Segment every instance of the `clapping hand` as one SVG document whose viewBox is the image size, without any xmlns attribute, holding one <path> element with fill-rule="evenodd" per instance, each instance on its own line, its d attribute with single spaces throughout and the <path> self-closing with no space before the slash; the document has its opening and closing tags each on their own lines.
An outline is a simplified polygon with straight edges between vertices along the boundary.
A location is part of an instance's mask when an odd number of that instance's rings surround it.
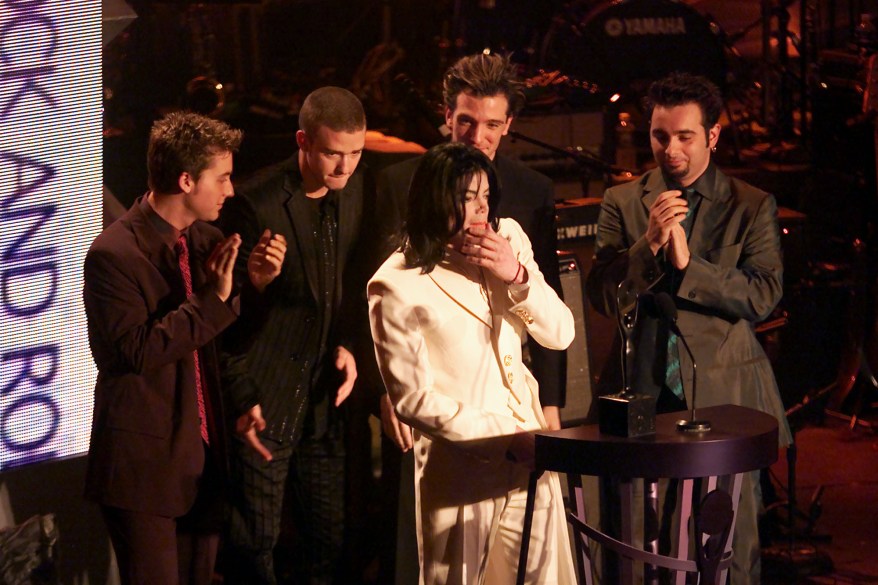
<svg viewBox="0 0 878 585">
<path fill-rule="evenodd" d="M 287 247 L 286 240 L 282 234 L 277 234 L 272 235 L 270 230 L 266 229 L 253 249 L 248 259 L 247 266 L 250 279 L 252 284 L 259 292 L 263 292 L 268 285 L 280 274 Z"/>
<path fill-rule="evenodd" d="M 682 234 L 681 223 L 685 218 L 689 208 L 686 200 L 681 197 L 682 193 L 680 190 L 669 190 L 660 194 L 650 208 L 646 238 L 654 255 L 662 248 L 668 245 L 676 226 Z"/>
<path fill-rule="evenodd" d="M 241 240 L 239 234 L 233 234 L 217 244 L 206 263 L 206 271 L 208 279 L 220 299 L 224 302 L 229 298 L 233 285 L 233 270 Z"/>
</svg>

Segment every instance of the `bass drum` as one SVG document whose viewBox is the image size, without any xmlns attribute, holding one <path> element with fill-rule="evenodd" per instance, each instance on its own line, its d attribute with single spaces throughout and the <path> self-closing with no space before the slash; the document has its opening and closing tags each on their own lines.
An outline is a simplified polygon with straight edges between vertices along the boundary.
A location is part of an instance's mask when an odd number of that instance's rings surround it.
<svg viewBox="0 0 878 585">
<path fill-rule="evenodd" d="M 707 77 L 722 88 L 726 85 L 727 63 L 721 36 L 721 29 L 684 3 L 665 0 L 622 0 L 594 6 L 594 2 L 579 0 L 570 3 L 556 17 L 542 44 L 540 66 L 545 70 L 556 70 L 582 83 L 595 84 L 603 94 L 619 93 L 628 98 L 627 89 L 641 96 L 651 82 L 675 71 L 685 71 Z"/>
</svg>

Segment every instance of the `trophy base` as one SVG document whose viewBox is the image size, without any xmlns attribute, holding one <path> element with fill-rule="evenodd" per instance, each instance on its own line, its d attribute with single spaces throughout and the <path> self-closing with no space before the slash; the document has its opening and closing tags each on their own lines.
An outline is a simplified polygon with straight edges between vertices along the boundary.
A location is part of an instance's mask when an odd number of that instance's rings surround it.
<svg viewBox="0 0 878 585">
<path fill-rule="evenodd" d="M 600 432 L 617 436 L 632 438 L 656 433 L 655 432 L 656 400 L 651 396 L 627 392 L 622 392 L 612 395 L 604 395 L 599 398 L 599 424 Z"/>
<path fill-rule="evenodd" d="M 692 433 L 699 433 L 711 431 L 711 426 L 710 422 L 705 420 L 681 419 L 676 422 L 677 431 Z"/>
</svg>

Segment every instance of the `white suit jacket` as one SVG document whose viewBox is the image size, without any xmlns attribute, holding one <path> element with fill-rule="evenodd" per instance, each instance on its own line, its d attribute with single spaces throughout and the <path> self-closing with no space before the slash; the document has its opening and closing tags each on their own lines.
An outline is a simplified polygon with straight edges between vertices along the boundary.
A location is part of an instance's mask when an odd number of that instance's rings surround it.
<svg viewBox="0 0 878 585">
<path fill-rule="evenodd" d="M 514 220 L 502 219 L 497 233 L 507 238 L 530 277 L 525 285 L 508 286 L 485 270 L 482 286 L 465 276 L 453 261 L 442 261 L 430 274 L 423 274 L 419 268 L 407 269 L 402 252 L 394 253 L 374 275 L 368 286 L 371 325 L 378 363 L 386 387 L 400 419 L 415 428 L 416 492 L 422 567 L 425 547 L 442 548 L 446 544 L 437 541 L 459 521 L 462 508 L 505 495 L 515 489 L 526 489 L 528 470 L 507 460 L 506 452 L 517 426 L 531 431 L 545 428 L 536 381 L 522 362 L 522 341 L 525 330 L 547 348 L 563 350 L 574 340 L 574 322 L 571 312 L 546 283 L 535 262 L 528 238 Z M 537 505 L 556 507 L 560 515 L 556 537 L 567 542 L 566 526 L 557 477 L 553 475 L 538 495 Z M 426 557 L 454 561 L 456 552 L 435 550 Z"/>
</svg>

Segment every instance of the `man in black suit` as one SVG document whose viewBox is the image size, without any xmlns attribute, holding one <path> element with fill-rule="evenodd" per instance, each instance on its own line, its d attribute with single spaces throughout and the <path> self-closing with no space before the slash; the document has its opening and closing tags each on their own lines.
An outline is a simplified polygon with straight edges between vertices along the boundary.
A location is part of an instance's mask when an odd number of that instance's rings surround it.
<svg viewBox="0 0 878 585">
<path fill-rule="evenodd" d="M 299 113 L 298 150 L 291 158 L 264 170 L 239 188 L 240 197 L 222 213 L 221 225 L 226 233 L 237 232 L 247 243 L 267 229 L 285 236 L 289 246 L 280 277 L 266 289 L 263 319 L 236 330 L 237 336 L 227 346 L 230 363 L 245 361 L 246 367 L 227 376 L 224 388 L 236 416 L 236 439 L 232 446 L 232 504 L 224 571 L 225 583 L 277 583 L 272 555 L 279 536 L 285 489 L 295 500 L 289 503 L 300 544 L 296 557 L 304 557 L 295 572 L 307 583 L 332 583 L 344 578 L 337 574 L 344 530 L 344 437 L 341 405 L 350 394 L 357 376 L 355 359 L 342 336 L 347 331 L 340 309 L 355 305 L 365 294 L 347 280 L 353 252 L 358 248 L 364 207 L 364 174 L 358 166 L 365 143 L 366 118 L 360 101 L 345 89 L 326 86 L 309 94 Z"/>
<path fill-rule="evenodd" d="M 550 179 L 520 163 L 497 153 L 503 136 L 507 134 L 514 118 L 524 106 L 525 97 L 514 67 L 506 57 L 480 53 L 459 59 L 446 73 L 443 82 L 443 97 L 445 104 L 445 122 L 451 133 L 450 140 L 471 145 L 485 153 L 494 162 L 501 187 L 498 216 L 513 218 L 519 223 L 531 241 L 536 261 L 548 284 L 562 297 L 558 262 L 553 185 Z M 566 352 L 547 349 L 528 338 L 528 348 L 531 359 L 530 368 L 539 384 L 539 394 L 545 418 L 550 428 L 560 429 L 560 408 L 564 407 L 566 386 Z M 380 216 L 391 233 L 398 229 L 405 214 L 409 182 L 421 157 L 416 157 L 383 169 L 378 178 Z M 401 560 L 384 559 L 384 564 L 395 562 L 400 574 L 409 575 L 417 571 L 417 551 L 402 552 L 415 540 L 411 532 L 413 506 L 411 502 L 402 506 L 405 511 L 401 525 L 407 535 L 399 538 Z M 410 428 L 398 421 L 385 393 L 380 399 L 381 416 L 385 434 L 405 452 L 413 446 Z M 384 471 L 389 477 L 386 490 L 394 490 L 396 479 L 390 472 L 399 467 L 386 449 Z M 389 530 L 395 531 L 395 509 L 385 513 Z M 403 458 L 403 468 L 411 465 L 410 458 Z M 413 497 L 406 488 L 400 498 Z M 404 470 L 403 474 L 408 477 L 412 471 Z M 384 546 L 390 552 L 397 547 Z"/>
</svg>

